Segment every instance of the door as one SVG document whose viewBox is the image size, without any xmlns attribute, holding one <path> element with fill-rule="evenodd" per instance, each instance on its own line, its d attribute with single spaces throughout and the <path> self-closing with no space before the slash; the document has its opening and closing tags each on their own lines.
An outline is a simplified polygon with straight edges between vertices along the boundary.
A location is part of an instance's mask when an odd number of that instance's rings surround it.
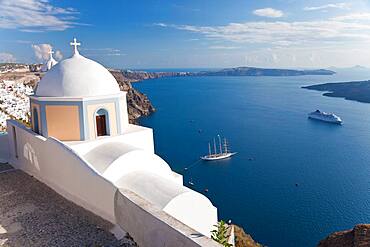
<svg viewBox="0 0 370 247">
<path fill-rule="evenodd" d="M 97 132 L 97 136 L 103 136 L 107 135 L 106 122 L 106 116 L 104 115 L 97 115 L 96 118 L 96 124 Z"/>
</svg>

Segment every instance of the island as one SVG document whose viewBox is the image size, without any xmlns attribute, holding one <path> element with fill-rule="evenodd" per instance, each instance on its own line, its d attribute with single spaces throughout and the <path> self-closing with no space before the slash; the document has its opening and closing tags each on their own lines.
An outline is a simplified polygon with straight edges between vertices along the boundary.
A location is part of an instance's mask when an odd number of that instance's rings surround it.
<svg viewBox="0 0 370 247">
<path fill-rule="evenodd" d="M 309 70 L 282 69 L 265 68 L 249 67 L 236 67 L 234 68 L 227 68 L 219 70 L 211 70 L 195 72 L 184 71 L 168 72 L 151 72 L 143 71 L 121 70 L 120 71 L 125 81 L 132 83 L 149 79 L 155 79 L 163 77 L 174 77 L 197 76 L 273 76 L 277 77 L 286 76 L 294 76 L 317 75 L 332 75 L 336 73 L 335 71 L 325 69 Z"/>
<path fill-rule="evenodd" d="M 336 73 L 336 72 L 329 70 L 324 69 L 310 70 L 281 69 L 261 68 L 251 67 L 238 67 L 234 68 L 229 68 L 216 71 L 203 71 L 195 73 L 195 75 L 200 76 L 294 76 L 315 75 L 332 75 Z"/>
<path fill-rule="evenodd" d="M 325 92 L 323 96 L 333 97 L 346 98 L 344 99 L 351 100 L 366 103 L 370 103 L 370 80 L 366 81 L 355 81 L 349 82 L 331 83 L 319 84 L 317 85 L 305 86 L 301 88 L 312 90 L 315 90 Z"/>
</svg>

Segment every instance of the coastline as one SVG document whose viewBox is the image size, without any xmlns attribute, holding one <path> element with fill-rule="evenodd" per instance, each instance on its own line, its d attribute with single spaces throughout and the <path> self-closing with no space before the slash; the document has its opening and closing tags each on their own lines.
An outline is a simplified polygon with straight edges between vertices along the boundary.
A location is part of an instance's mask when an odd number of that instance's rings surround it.
<svg viewBox="0 0 370 247">
<path fill-rule="evenodd" d="M 344 82 L 330 83 L 318 84 L 307 86 L 301 87 L 304 89 L 313 90 L 323 92 L 323 96 L 339 98 L 343 98 L 347 100 L 355 101 L 363 103 L 370 103 L 370 80 L 365 81 L 356 81 Z"/>
</svg>

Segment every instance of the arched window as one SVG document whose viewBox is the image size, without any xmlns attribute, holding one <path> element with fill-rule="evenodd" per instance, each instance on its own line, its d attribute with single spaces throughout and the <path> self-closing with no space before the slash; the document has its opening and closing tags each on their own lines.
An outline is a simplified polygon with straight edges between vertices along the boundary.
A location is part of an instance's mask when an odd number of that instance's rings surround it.
<svg viewBox="0 0 370 247">
<path fill-rule="evenodd" d="M 38 112 L 36 108 L 34 108 L 33 111 L 33 128 L 34 132 L 38 134 L 40 133 L 39 124 Z"/>
<path fill-rule="evenodd" d="M 96 123 L 96 132 L 97 136 L 104 136 L 109 135 L 109 117 L 108 112 L 104 109 L 99 109 L 96 113 L 95 117 Z"/>
</svg>

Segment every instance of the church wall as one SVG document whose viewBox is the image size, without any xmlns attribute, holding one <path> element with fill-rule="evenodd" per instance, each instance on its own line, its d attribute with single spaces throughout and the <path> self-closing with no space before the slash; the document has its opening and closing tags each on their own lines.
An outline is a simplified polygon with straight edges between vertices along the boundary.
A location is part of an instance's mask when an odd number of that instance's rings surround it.
<svg viewBox="0 0 370 247">
<path fill-rule="evenodd" d="M 81 134 L 79 106 L 75 105 L 46 105 L 45 108 L 46 120 L 47 126 L 48 136 L 52 136 L 60 140 L 68 140 L 72 141 L 81 140 Z"/>
<path fill-rule="evenodd" d="M 168 214 L 156 206 L 152 204 L 135 193 L 125 189 L 120 189 L 116 192 L 115 199 L 115 215 L 117 224 L 125 231 L 128 232 L 139 246 L 157 247 L 168 246 L 204 247 L 222 247 L 222 245 L 205 236 L 194 230 Z"/>
<path fill-rule="evenodd" d="M 121 128 L 122 134 L 126 132 L 129 127 L 128 109 L 127 104 L 126 93 L 125 96 L 121 98 L 120 97 L 119 103 L 119 107 L 121 115 Z"/>
<path fill-rule="evenodd" d="M 14 120 L 9 120 L 7 123 L 8 128 L 9 152 L 9 162 L 14 168 L 20 169 L 33 176 L 66 198 L 92 212 L 115 224 L 114 207 L 114 195 L 117 189 L 113 184 L 98 174 L 77 154 L 67 146 L 52 137 L 46 138 L 35 133 Z M 13 136 L 13 129 L 16 133 L 16 143 L 14 143 Z M 17 152 L 14 148 L 17 147 Z"/>
<path fill-rule="evenodd" d="M 39 117 L 39 122 L 40 134 L 46 137 L 53 136 L 57 138 L 61 140 L 85 140 L 85 134 L 83 126 L 84 124 L 82 101 L 50 101 L 38 100 L 31 97 L 31 110 L 33 106 L 38 107 L 39 111 L 38 113 Z M 78 108 L 78 121 L 75 121 L 76 117 L 74 112 L 71 116 L 74 120 L 73 122 L 69 121 L 65 120 L 57 121 L 52 124 L 56 130 L 58 133 L 54 131 L 52 126 L 52 134 L 49 133 L 48 125 L 50 127 L 51 123 L 48 123 L 48 117 L 46 113 L 46 109 L 49 108 L 49 112 L 54 106 L 63 106 L 63 107 L 67 106 L 73 106 L 72 109 Z M 57 134 L 61 131 L 64 132 L 67 130 L 66 126 L 71 127 L 73 132 L 74 130 L 73 139 L 60 139 L 63 135 Z M 56 108 L 57 113 L 53 111 L 52 115 L 56 117 L 59 113 L 58 108 Z M 60 125 L 64 124 L 62 128 L 56 129 L 58 124 Z M 67 136 L 67 138 L 72 134 L 70 132 Z M 72 127 L 72 122 L 74 125 Z M 78 130 L 78 135 L 77 132 L 77 128 Z"/>
</svg>

